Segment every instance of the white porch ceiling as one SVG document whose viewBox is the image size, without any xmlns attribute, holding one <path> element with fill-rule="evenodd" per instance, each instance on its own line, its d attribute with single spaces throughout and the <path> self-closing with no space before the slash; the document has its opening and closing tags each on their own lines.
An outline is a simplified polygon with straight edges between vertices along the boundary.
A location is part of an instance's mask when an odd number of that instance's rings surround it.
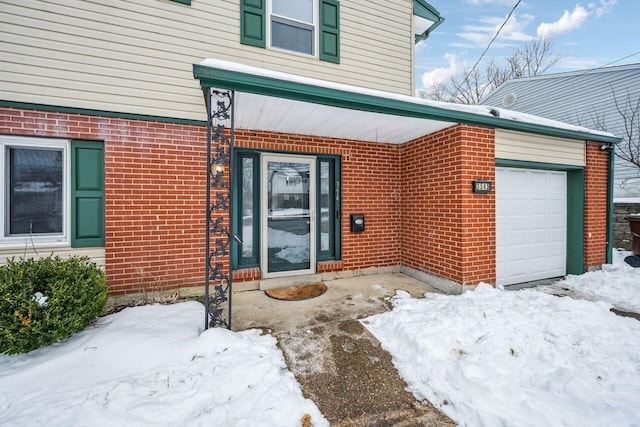
<svg viewBox="0 0 640 427">
<path fill-rule="evenodd" d="M 271 131 L 374 142 L 393 143 L 403 143 L 451 126 L 456 123 L 354 110 L 287 99 L 240 92 L 236 92 L 235 107 L 235 127 L 241 129 Z"/>
</svg>

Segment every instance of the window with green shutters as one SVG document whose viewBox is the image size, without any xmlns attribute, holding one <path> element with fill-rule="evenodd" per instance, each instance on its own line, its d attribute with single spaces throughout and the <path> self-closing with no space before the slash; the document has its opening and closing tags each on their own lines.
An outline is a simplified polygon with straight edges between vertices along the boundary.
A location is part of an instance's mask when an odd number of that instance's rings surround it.
<svg viewBox="0 0 640 427">
<path fill-rule="evenodd" d="M 295 52 L 317 57 L 321 60 L 336 63 L 340 63 L 340 53 L 339 2 L 335 0 L 241 0 L 240 4 L 241 36 L 241 43 L 262 48 L 267 47 Z"/>
<path fill-rule="evenodd" d="M 33 246 L 68 245 L 75 247 L 104 246 L 104 148 L 102 143 L 90 141 L 73 141 L 30 137 L 0 136 L 0 162 L 3 172 L 0 177 L 0 247 L 24 247 L 26 243 Z"/>
</svg>

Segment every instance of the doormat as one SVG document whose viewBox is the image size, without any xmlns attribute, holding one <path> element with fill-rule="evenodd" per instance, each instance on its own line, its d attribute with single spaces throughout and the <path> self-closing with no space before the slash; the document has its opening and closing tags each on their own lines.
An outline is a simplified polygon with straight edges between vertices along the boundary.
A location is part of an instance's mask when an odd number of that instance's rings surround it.
<svg viewBox="0 0 640 427">
<path fill-rule="evenodd" d="M 323 283 L 318 283 L 314 284 L 304 285 L 291 287 L 270 289 L 264 291 L 267 296 L 275 299 L 289 301 L 296 301 L 314 298 L 323 294 L 327 290 L 327 286 Z"/>
</svg>

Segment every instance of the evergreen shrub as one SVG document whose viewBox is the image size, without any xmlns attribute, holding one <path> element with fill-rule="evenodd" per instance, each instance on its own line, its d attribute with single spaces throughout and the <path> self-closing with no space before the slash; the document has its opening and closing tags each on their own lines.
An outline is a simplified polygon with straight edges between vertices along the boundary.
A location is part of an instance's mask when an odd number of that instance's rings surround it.
<svg viewBox="0 0 640 427">
<path fill-rule="evenodd" d="M 38 259 L 24 258 L 7 260 L 7 264 L 0 267 L 0 352 L 8 354 L 24 353 L 61 340 L 83 329 L 103 311 L 107 300 L 106 274 L 87 257 L 71 257 L 63 260 L 57 256 Z"/>
</svg>

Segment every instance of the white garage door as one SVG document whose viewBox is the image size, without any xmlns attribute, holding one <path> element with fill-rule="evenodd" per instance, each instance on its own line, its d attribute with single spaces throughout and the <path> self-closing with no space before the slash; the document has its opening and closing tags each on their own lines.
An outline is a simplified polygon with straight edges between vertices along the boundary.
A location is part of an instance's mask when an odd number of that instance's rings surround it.
<svg viewBox="0 0 640 427">
<path fill-rule="evenodd" d="M 507 285 L 566 275 L 566 247 L 567 197 L 566 172 L 509 168 L 496 168 L 496 195 L 497 285 Z"/>
</svg>

